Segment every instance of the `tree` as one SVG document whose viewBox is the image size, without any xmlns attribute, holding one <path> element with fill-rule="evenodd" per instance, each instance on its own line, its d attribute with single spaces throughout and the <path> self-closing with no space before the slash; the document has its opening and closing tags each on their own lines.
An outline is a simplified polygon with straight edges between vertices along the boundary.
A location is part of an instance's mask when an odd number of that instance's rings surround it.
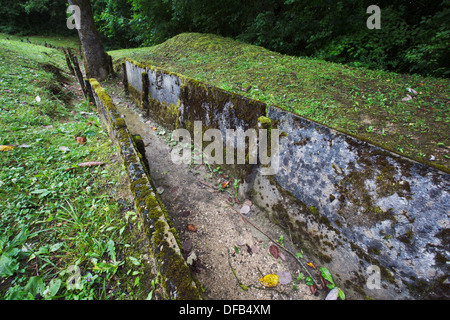
<svg viewBox="0 0 450 320">
<path fill-rule="evenodd" d="M 95 25 L 90 0 L 68 0 L 68 3 L 79 7 L 80 15 L 80 25 L 78 30 L 78 34 L 84 51 L 86 75 L 89 77 L 95 78 L 99 81 L 105 80 L 112 71 L 108 56 L 102 43 L 100 35 Z"/>
</svg>

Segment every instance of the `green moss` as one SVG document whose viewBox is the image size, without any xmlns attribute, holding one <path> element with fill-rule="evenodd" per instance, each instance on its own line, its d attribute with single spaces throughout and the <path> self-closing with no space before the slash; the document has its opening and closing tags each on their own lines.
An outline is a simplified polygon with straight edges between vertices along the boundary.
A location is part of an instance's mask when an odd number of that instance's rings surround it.
<svg viewBox="0 0 450 320">
<path fill-rule="evenodd" d="M 130 185 L 130 190 L 135 197 L 136 210 L 140 215 L 144 222 L 144 232 L 151 242 L 152 252 L 158 273 L 159 283 L 164 289 L 166 298 L 181 299 L 201 299 L 201 286 L 198 281 L 193 279 L 190 273 L 189 269 L 180 253 L 180 244 L 176 231 L 171 224 L 164 206 L 155 192 L 151 180 L 147 179 L 148 171 L 146 172 L 141 172 L 144 176 L 138 179 L 133 179 L 129 171 Z M 139 135 L 131 136 L 126 127 L 124 120 L 119 117 L 114 119 L 116 141 L 120 146 L 134 152 L 128 152 L 124 155 L 124 165 L 127 170 L 131 168 L 130 164 L 135 163 L 139 163 L 143 166 L 143 170 L 146 171 L 143 162 L 142 153 L 146 154 L 142 139 Z M 91 84 L 96 93 L 102 101 L 105 106 L 109 106 L 113 112 L 115 109 L 110 98 L 95 79 Z M 139 170 L 139 169 L 133 166 L 133 170 Z"/>
<path fill-rule="evenodd" d="M 258 121 L 264 128 L 271 129 L 272 127 L 272 122 L 270 118 L 264 116 L 260 116 L 258 119 Z"/>
<path fill-rule="evenodd" d="M 309 209 L 311 213 L 317 217 L 319 217 L 319 212 L 318 208 L 314 207 L 315 206 L 310 206 Z"/>
<path fill-rule="evenodd" d="M 126 126 L 125 120 L 122 118 L 116 118 L 115 121 L 115 123 L 114 123 L 116 127 L 117 128 L 121 128 Z"/>
</svg>

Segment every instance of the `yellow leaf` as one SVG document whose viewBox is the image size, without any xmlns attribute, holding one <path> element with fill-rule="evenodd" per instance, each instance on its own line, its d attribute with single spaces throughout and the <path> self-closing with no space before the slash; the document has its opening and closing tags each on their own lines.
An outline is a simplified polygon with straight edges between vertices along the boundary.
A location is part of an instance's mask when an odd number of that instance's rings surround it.
<svg viewBox="0 0 450 320">
<path fill-rule="evenodd" d="M 0 151 L 9 151 L 15 148 L 14 146 L 8 145 L 0 145 Z"/>
<path fill-rule="evenodd" d="M 310 262 L 308 263 L 307 264 L 307 265 L 314 269 L 316 269 L 315 265 L 311 262 Z"/>
<path fill-rule="evenodd" d="M 279 279 L 278 275 L 274 274 L 268 274 L 260 279 L 260 283 L 265 287 L 272 288 L 277 286 L 279 281 Z"/>
</svg>

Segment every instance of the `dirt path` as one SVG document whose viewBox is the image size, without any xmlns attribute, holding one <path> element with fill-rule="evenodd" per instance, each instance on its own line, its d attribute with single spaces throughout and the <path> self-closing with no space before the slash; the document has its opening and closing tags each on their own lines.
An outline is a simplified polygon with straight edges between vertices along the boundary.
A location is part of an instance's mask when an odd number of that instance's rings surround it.
<svg viewBox="0 0 450 320">
<path fill-rule="evenodd" d="M 204 286 L 206 299 L 223 300 L 257 299 L 274 300 L 304 300 L 321 299 L 312 294 L 309 287 L 302 281 L 296 281 L 300 272 L 307 276 L 298 262 L 287 253 L 280 250 L 281 255 L 276 260 L 268 251 L 273 242 L 247 222 L 227 203 L 227 199 L 232 200 L 231 194 L 235 193 L 231 180 L 228 189 L 231 193 L 215 191 L 212 186 L 217 185 L 217 179 L 225 178 L 205 165 L 196 165 L 174 164 L 170 158 L 171 148 L 169 138 L 169 131 L 151 119 L 145 119 L 138 114 L 130 99 L 125 97 L 122 87 L 113 82 L 105 88 L 121 114 L 125 117 L 128 128 L 134 134 L 139 134 L 143 139 L 146 146 L 146 154 L 149 164 L 151 176 L 170 217 L 178 232 L 188 263 L 191 263 L 195 275 Z M 289 237 L 279 227 L 269 222 L 262 211 L 252 204 L 250 199 L 240 199 L 240 203 L 235 205 L 235 209 L 239 210 L 245 200 L 251 209 L 247 216 L 259 229 L 278 241 L 282 235 L 284 246 L 290 248 Z M 279 285 L 272 289 L 266 289 L 261 286 L 260 279 L 267 274 L 283 275 L 292 276 L 292 280 L 288 283 Z M 191 231 L 195 225 L 196 231 Z"/>
</svg>

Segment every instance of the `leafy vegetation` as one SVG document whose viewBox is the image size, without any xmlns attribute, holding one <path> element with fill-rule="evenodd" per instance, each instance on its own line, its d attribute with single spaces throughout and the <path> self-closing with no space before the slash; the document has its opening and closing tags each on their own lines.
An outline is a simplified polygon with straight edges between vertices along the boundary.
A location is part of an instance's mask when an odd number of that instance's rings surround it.
<svg viewBox="0 0 450 320">
<path fill-rule="evenodd" d="M 141 227 L 131 201 L 118 196 L 124 194 L 121 188 L 128 188 L 122 163 L 118 159 L 116 150 L 88 102 L 77 100 L 75 95 L 60 87 L 71 85 L 69 80 L 58 69 L 65 66 L 64 56 L 57 50 L 6 39 L 1 35 L 0 70 L 0 145 L 7 146 L 0 151 L 0 286 L 0 299 L 132 299 L 136 297 L 147 297 L 151 282 L 142 280 L 151 277 L 151 272 L 144 272 L 143 255 L 131 240 Z M 93 161 L 105 164 L 85 167 L 80 164 Z M 86 142 L 81 144 L 76 141 L 77 136 L 85 136 Z"/>
<path fill-rule="evenodd" d="M 370 15 L 366 9 L 375 3 L 370 1 L 332 0 L 311 1 L 301 0 L 275 0 L 251 1 L 227 0 L 218 2 L 198 0 L 156 1 L 140 0 L 91 0 L 97 27 L 102 34 L 107 49 L 113 49 L 155 45 L 163 42 L 181 33 L 188 32 L 210 33 L 232 38 L 285 54 L 318 58 L 366 68 L 449 78 L 450 72 L 448 44 L 450 40 L 450 0 L 422 1 L 377 1 L 376 5 L 381 9 L 381 29 L 367 29 L 366 22 Z M 27 34 L 50 32 L 75 35 L 76 31 L 67 29 L 65 23 L 67 2 L 43 0 L 7 0 L 0 10 L 0 32 Z"/>
<path fill-rule="evenodd" d="M 127 57 L 173 71 L 236 93 L 265 102 L 269 105 L 273 104 L 302 116 L 379 145 L 387 149 L 426 163 L 448 167 L 450 163 L 449 145 L 450 119 L 449 81 L 445 79 L 427 78 L 415 75 L 404 75 L 396 73 L 363 69 L 314 59 L 294 57 L 273 52 L 260 47 L 209 34 L 188 33 L 179 35 L 161 44 L 152 47 L 111 51 L 110 54 L 116 59 Z M 405 101 L 408 94 L 412 99 Z"/>
</svg>

